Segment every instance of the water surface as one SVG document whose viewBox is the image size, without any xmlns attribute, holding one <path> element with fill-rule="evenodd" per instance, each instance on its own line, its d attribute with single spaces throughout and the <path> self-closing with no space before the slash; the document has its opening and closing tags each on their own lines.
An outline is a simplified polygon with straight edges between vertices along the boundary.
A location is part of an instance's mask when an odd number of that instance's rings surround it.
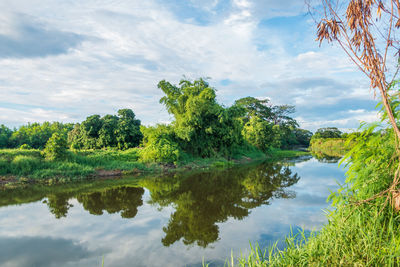
<svg viewBox="0 0 400 267">
<path fill-rule="evenodd" d="M 305 157 L 282 162 L 257 164 L 210 172 L 200 172 L 143 178 L 134 177 L 110 180 L 100 180 L 76 184 L 49 187 L 39 186 L 16 190 L 0 192 L 0 266 L 100 266 L 103 256 L 105 266 L 201 266 L 202 259 L 215 265 L 221 264 L 232 254 L 247 253 L 250 241 L 265 247 L 288 234 L 291 228 L 301 227 L 308 231 L 320 229 L 326 219 L 322 210 L 328 207 L 326 200 L 330 190 L 336 190 L 336 181 L 343 182 L 345 173 L 332 160 L 325 162 Z"/>
</svg>

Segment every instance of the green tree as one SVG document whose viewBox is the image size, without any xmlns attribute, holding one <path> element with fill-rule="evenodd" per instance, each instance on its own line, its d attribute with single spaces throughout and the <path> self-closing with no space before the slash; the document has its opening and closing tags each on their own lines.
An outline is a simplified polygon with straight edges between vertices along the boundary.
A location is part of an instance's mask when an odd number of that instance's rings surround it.
<svg viewBox="0 0 400 267">
<path fill-rule="evenodd" d="M 144 136 L 143 141 L 143 145 L 146 147 L 140 151 L 140 157 L 142 161 L 152 161 L 164 163 L 177 163 L 181 156 L 182 152 L 177 140 L 174 130 L 172 126 L 159 124 L 154 127 L 146 127 L 142 126 L 141 131 Z"/>
<path fill-rule="evenodd" d="M 33 148 L 38 149 L 43 149 L 49 139 L 53 133 L 58 133 L 66 136 L 68 132 L 72 129 L 73 125 L 71 124 L 64 124 L 57 122 L 49 123 L 51 122 L 44 122 L 43 124 L 37 123 L 28 123 L 28 125 L 21 126 L 18 130 L 13 132 L 10 138 L 10 142 L 12 147 L 19 147 L 24 144 L 28 145 Z"/>
<path fill-rule="evenodd" d="M 118 126 L 119 118 L 116 116 L 110 115 L 106 115 L 101 119 L 102 121 L 102 125 L 100 131 L 99 129 L 97 144 L 98 147 L 115 147 L 117 146 L 117 142 L 116 131 Z"/>
<path fill-rule="evenodd" d="M 250 118 L 248 122 L 244 126 L 243 131 L 243 135 L 246 140 L 251 144 L 255 146 L 262 151 L 266 152 L 269 147 L 273 145 L 274 137 L 273 124 L 269 123 L 269 122 L 262 119 L 256 116 Z"/>
<path fill-rule="evenodd" d="M 312 139 L 313 134 L 311 131 L 303 129 L 297 128 L 294 130 L 294 134 L 299 145 L 306 146 L 308 147 L 310 143 L 311 137 Z"/>
<path fill-rule="evenodd" d="M 119 149 L 127 149 L 133 147 L 135 147 L 139 145 L 143 137 L 143 135 L 140 130 L 140 124 L 141 124 L 140 120 L 135 119 L 135 113 L 130 109 L 122 109 L 118 111 L 119 120 L 116 131 L 115 131 L 117 143 Z"/>
<path fill-rule="evenodd" d="M 10 139 L 10 138 L 12 135 L 13 131 L 4 125 L 0 125 L 0 148 L 7 148 L 11 146 Z"/>
<path fill-rule="evenodd" d="M 94 149 L 97 148 L 97 140 L 99 137 L 99 132 L 102 127 L 102 121 L 100 116 L 98 115 L 92 115 L 88 117 L 87 117 L 85 121 L 82 122 L 80 126 L 80 130 L 82 135 L 82 140 L 84 148 L 90 149 Z"/>
<path fill-rule="evenodd" d="M 60 160 L 66 158 L 67 154 L 67 141 L 65 135 L 62 135 L 56 132 L 51 137 L 46 144 L 44 151 L 43 150 L 46 159 L 51 160 Z"/>
<path fill-rule="evenodd" d="M 338 128 L 334 127 L 329 127 L 325 128 L 321 128 L 317 130 L 313 137 L 314 138 L 340 138 L 342 137 L 342 133 Z"/>
<path fill-rule="evenodd" d="M 253 97 L 246 97 L 235 101 L 235 105 L 238 106 L 242 107 L 244 110 L 244 123 L 245 123 L 250 120 L 251 117 L 255 117 L 255 116 L 265 121 L 270 121 L 270 120 L 272 116 L 272 108 L 269 104 L 268 106 L 269 101 L 268 99 L 260 100 Z"/>
<path fill-rule="evenodd" d="M 185 80 L 181 80 L 178 87 L 164 80 L 159 82 L 158 87 L 166 94 L 159 101 L 166 106 L 168 112 L 174 116 L 175 120 L 173 124 L 176 135 L 180 140 L 180 145 L 186 152 L 204 157 L 211 156 L 218 154 L 229 154 L 235 146 L 239 145 L 243 140 L 241 133 L 242 126 L 238 120 L 237 115 L 237 108 L 233 107 L 228 109 L 223 107 L 217 103 L 215 90 L 203 79 L 199 79 L 194 81 Z"/>
</svg>

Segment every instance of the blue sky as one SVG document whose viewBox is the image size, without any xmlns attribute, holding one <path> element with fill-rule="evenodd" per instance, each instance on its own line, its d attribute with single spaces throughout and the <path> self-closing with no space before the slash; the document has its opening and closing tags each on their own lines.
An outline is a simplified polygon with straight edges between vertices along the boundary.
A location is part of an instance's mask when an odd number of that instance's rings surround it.
<svg viewBox="0 0 400 267">
<path fill-rule="evenodd" d="M 55 121 L 78 122 L 93 114 L 115 114 L 119 108 L 132 108 L 140 120 L 146 125 L 171 121 L 171 117 L 158 102 L 162 95 L 156 84 L 163 78 L 176 84 L 184 75 L 189 78 L 210 77 L 210 84 L 217 89 L 218 99 L 225 106 L 231 105 L 235 99 L 247 96 L 270 98 L 273 104 L 291 104 L 297 106 L 295 117 L 302 127 L 313 131 L 320 127 L 335 126 L 344 129 L 358 128 L 359 121 L 374 121 L 377 117 L 374 108 L 376 104 L 367 79 L 353 65 L 338 47 L 315 42 L 316 25 L 307 14 L 303 1 L 293 0 L 167 0 L 87 0 L 83 1 L 27 0 L 3 0 L 0 4 L 0 123 L 12 127 L 31 122 Z"/>
</svg>

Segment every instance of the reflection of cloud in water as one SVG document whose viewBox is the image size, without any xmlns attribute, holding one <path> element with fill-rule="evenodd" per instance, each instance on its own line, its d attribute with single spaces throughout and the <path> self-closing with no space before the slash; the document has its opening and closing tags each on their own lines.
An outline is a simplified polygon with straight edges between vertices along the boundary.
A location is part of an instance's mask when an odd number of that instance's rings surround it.
<svg viewBox="0 0 400 267">
<path fill-rule="evenodd" d="M 85 247 L 70 240 L 60 238 L 38 237 L 19 237 L 15 238 L 11 237 L 0 237 L 0 265 L 9 267 L 14 266 L 22 267 L 27 266 L 39 266 L 43 267 L 52 266 L 61 266 L 70 262 L 72 263 L 91 256 L 92 252 L 89 252 Z"/>
<path fill-rule="evenodd" d="M 138 206 L 137 215 L 133 218 L 127 219 L 121 218 L 120 212 L 111 214 L 107 212 L 95 217 L 85 210 L 82 204 L 75 199 L 69 201 L 73 205 L 68 212 L 68 216 L 57 220 L 49 213 L 46 205 L 39 202 L 15 206 L 4 207 L 0 209 L 0 236 L 32 236 L 53 237 L 42 239 L 59 240 L 65 240 L 71 243 L 72 249 L 66 248 L 63 254 L 68 254 L 68 261 L 60 255 L 59 261 L 40 262 L 39 266 L 97 266 L 101 266 L 101 258 L 104 254 L 105 266 L 183 266 L 201 266 L 202 257 L 207 262 L 212 261 L 216 266 L 223 265 L 224 260 L 230 256 L 231 250 L 235 256 L 249 251 L 249 242 L 258 242 L 263 246 L 282 238 L 290 232 L 290 225 L 294 230 L 299 226 L 309 230 L 318 230 L 326 220 L 322 210 L 330 206 L 325 201 L 330 189 L 335 190 L 336 186 L 334 179 L 343 180 L 343 170 L 338 169 L 334 164 L 324 164 L 312 159 L 290 167 L 293 173 L 298 173 L 301 178 L 296 184 L 287 188 L 296 192 L 296 199 L 280 199 L 272 198 L 269 205 L 262 205 L 250 210 L 251 214 L 242 220 L 238 220 L 228 216 L 227 221 L 215 223 L 219 228 L 219 240 L 213 243 L 211 247 L 205 249 L 194 245 L 188 247 L 181 242 L 176 242 L 169 247 L 164 247 L 160 241 L 165 235 L 162 229 L 168 225 L 171 214 L 176 213 L 175 205 L 168 205 L 157 211 L 157 205 L 149 205 L 151 195 L 147 189 L 142 196 L 143 204 Z M 75 240 L 86 245 L 86 249 L 77 244 L 74 250 L 74 242 L 67 240 Z M 57 251 L 63 251 L 61 244 L 51 243 Z M 19 253 L 23 245 L 10 249 L 14 253 Z M 14 257 L 12 253 L 8 253 L 14 262 L 19 258 L 18 254 Z M 52 254 L 51 250 L 38 252 L 43 255 Z M 15 262 L 8 266 L 25 265 Z M 1 247 L 5 247 L 5 243 L 1 242 Z M 22 258 L 27 258 L 26 254 L 22 254 Z M 103 254 L 99 251 L 108 251 Z M 37 260 L 33 257 L 32 263 Z"/>
</svg>

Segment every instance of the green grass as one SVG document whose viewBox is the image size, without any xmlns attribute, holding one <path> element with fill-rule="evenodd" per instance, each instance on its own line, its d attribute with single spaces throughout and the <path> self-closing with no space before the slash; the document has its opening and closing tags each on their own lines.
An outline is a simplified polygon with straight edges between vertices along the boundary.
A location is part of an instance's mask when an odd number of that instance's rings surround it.
<svg viewBox="0 0 400 267">
<path fill-rule="evenodd" d="M 272 148 L 267 153 L 268 158 L 273 159 L 291 158 L 296 157 L 308 155 L 310 155 L 310 153 L 306 151 L 292 150 L 284 150 Z"/>
<path fill-rule="evenodd" d="M 170 171 L 184 171 L 192 169 L 228 168 L 234 165 L 242 164 L 269 159 L 276 159 L 300 156 L 307 154 L 307 152 L 297 151 L 291 151 L 275 149 L 271 150 L 266 154 L 252 147 L 249 147 L 236 150 L 231 157 L 218 156 L 210 158 L 202 158 L 184 154 L 181 160 L 174 166 L 170 164 L 144 163 L 139 160 L 140 148 L 133 148 L 125 151 L 111 150 L 68 151 L 68 155 L 66 159 L 62 161 L 54 161 L 46 160 L 40 150 L 28 149 L 0 149 L 0 176 L 7 177 L 14 177 L 18 179 L 24 178 L 33 181 L 37 181 L 53 179 L 53 181 L 63 181 L 78 180 L 95 176 L 98 171 L 102 170 L 109 171 L 113 171 L 117 170 L 123 173 L 136 173 Z"/>
<path fill-rule="evenodd" d="M 0 175 L 9 176 L 26 177 L 32 179 L 66 178 L 81 179 L 95 174 L 97 170 L 107 170 L 136 171 L 148 171 L 152 170 L 151 164 L 148 166 L 137 161 L 138 157 L 137 149 L 131 149 L 124 151 L 113 151 L 103 150 L 83 151 L 75 152 L 69 151 L 68 156 L 64 161 L 53 161 L 45 160 L 40 150 L 4 149 L 0 151 Z"/>
<path fill-rule="evenodd" d="M 317 139 L 312 139 L 310 145 L 310 151 L 318 158 L 325 156 L 334 157 L 342 157 L 347 152 L 349 148 L 346 145 L 346 139 L 342 138 L 319 138 Z"/>
<path fill-rule="evenodd" d="M 303 231 L 296 235 L 289 235 L 285 240 L 286 248 L 282 250 L 277 249 L 275 245 L 265 249 L 261 249 L 258 247 L 252 247 L 250 254 L 246 256 L 238 257 L 236 265 L 241 266 L 399 266 L 400 262 L 400 216 L 392 212 L 391 208 L 387 208 L 386 212 L 379 213 L 381 209 L 380 205 L 376 205 L 372 206 L 368 205 L 356 209 L 352 206 L 341 206 L 320 232 L 306 235 Z"/>
</svg>

